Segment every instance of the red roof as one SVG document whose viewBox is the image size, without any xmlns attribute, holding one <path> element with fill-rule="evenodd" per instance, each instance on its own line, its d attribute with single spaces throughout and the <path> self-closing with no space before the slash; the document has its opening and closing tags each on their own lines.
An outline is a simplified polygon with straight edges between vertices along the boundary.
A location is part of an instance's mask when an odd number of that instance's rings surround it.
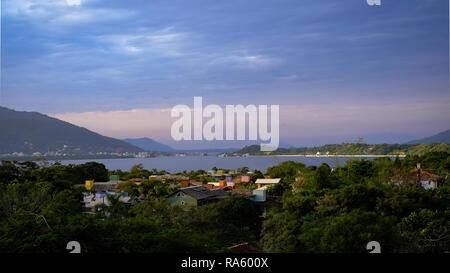
<svg viewBox="0 0 450 273">
<path fill-rule="evenodd" d="M 229 247 L 227 248 L 232 251 L 230 252 L 239 253 L 262 253 L 263 251 L 251 245 L 247 242 L 245 243 L 243 243 Z"/>
<path fill-rule="evenodd" d="M 420 176 L 422 181 L 434 181 L 438 179 L 439 177 L 438 175 L 430 173 L 426 171 L 421 170 L 420 172 Z M 410 169 L 410 174 L 416 176 L 418 176 L 418 169 L 416 168 L 411 170 Z"/>
<path fill-rule="evenodd" d="M 203 186 L 209 189 L 209 190 L 214 189 L 215 186 L 211 184 L 204 184 Z"/>
<path fill-rule="evenodd" d="M 141 182 L 144 180 L 140 178 L 131 178 L 133 179 L 129 179 L 129 181 L 136 182 Z"/>
<path fill-rule="evenodd" d="M 204 183 L 200 182 L 194 180 L 190 180 L 189 182 L 191 185 L 198 186 L 203 186 L 203 184 Z"/>
</svg>

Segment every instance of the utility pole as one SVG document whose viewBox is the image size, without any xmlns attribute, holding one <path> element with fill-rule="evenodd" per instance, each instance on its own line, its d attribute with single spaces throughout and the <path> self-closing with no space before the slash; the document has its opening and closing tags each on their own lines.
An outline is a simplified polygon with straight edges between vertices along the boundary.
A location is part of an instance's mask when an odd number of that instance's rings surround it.
<svg viewBox="0 0 450 273">
<path fill-rule="evenodd" d="M 418 186 L 422 185 L 421 184 L 421 163 L 417 163 L 416 166 L 417 170 L 418 182 Z"/>
</svg>

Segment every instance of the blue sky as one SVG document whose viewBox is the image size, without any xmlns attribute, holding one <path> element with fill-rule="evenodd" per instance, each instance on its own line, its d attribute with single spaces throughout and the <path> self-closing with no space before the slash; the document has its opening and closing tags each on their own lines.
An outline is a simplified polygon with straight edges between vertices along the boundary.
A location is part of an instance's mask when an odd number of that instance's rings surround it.
<svg viewBox="0 0 450 273">
<path fill-rule="evenodd" d="M 52 115 L 113 137 L 152 137 L 171 144 L 169 127 L 163 114 L 155 121 L 153 113 L 165 113 L 176 104 L 192 105 L 194 96 L 203 96 L 204 103 L 227 104 L 279 104 L 281 113 L 281 139 L 295 145 L 308 145 L 351 140 L 363 135 L 370 142 L 398 142 L 439 132 L 450 128 L 448 1 L 438 0 L 383 0 L 380 7 L 368 6 L 365 0 L 236 0 L 224 1 L 202 0 L 127 1 L 109 0 L 2 0 L 2 82 L 1 105 L 20 110 L 32 110 Z M 117 119 L 118 113 L 125 118 Z"/>
</svg>

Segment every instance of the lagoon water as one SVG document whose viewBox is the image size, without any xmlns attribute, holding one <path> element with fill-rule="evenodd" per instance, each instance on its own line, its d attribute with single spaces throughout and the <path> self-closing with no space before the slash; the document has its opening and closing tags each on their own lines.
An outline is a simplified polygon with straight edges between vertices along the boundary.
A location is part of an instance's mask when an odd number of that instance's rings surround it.
<svg viewBox="0 0 450 273">
<path fill-rule="evenodd" d="M 110 170 L 119 170 L 128 171 L 134 165 L 142 163 L 145 169 L 150 169 L 165 170 L 171 173 L 203 169 L 207 171 L 214 167 L 226 169 L 236 169 L 245 166 L 252 170 L 266 171 L 268 167 L 274 166 L 284 161 L 295 161 L 300 162 L 308 166 L 312 165 L 316 166 L 325 163 L 332 167 L 336 166 L 336 164 L 343 165 L 348 160 L 355 159 L 348 157 L 342 157 L 338 158 L 330 157 L 279 157 L 262 156 L 248 157 L 228 157 L 206 156 L 171 156 L 167 157 L 145 158 L 98 159 L 90 160 L 62 160 L 61 164 L 80 164 L 91 161 L 102 163 Z M 369 160 L 374 158 L 365 158 Z"/>
</svg>

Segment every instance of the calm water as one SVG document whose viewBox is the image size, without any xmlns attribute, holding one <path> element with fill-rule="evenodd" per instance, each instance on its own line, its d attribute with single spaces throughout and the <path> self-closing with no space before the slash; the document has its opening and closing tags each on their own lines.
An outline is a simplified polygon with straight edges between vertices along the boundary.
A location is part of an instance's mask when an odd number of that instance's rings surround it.
<svg viewBox="0 0 450 273">
<path fill-rule="evenodd" d="M 196 156 L 179 157 L 173 156 L 172 157 L 140 158 L 108 159 L 82 160 L 64 160 L 60 162 L 63 164 L 80 164 L 91 161 L 103 163 L 109 170 L 114 170 L 119 169 L 127 172 L 132 166 L 137 164 L 142 163 L 145 169 L 151 169 L 155 168 L 159 170 L 165 170 L 172 173 L 182 172 L 184 170 L 188 171 L 201 169 L 206 171 L 214 167 L 228 169 L 236 169 L 245 166 L 252 170 L 256 169 L 264 172 L 269 167 L 276 165 L 281 162 L 290 160 L 300 162 L 306 165 L 313 165 L 317 166 L 325 162 L 333 168 L 336 164 L 336 158 L 318 157 L 237 157 Z M 341 166 L 348 160 L 354 159 L 341 157 L 343 158 L 338 158 L 338 162 Z"/>
</svg>

